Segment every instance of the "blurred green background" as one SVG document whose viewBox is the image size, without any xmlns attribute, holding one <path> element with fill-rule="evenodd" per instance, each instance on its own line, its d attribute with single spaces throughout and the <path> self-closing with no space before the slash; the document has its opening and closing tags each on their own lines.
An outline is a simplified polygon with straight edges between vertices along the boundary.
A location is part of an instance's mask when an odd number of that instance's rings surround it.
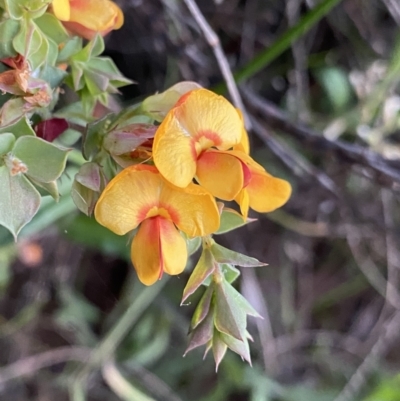
<svg viewBox="0 0 400 401">
<path fill-rule="evenodd" d="M 232 71 L 236 74 L 253 127 L 249 132 L 254 158 L 273 174 L 286 179 L 293 185 L 293 197 L 283 209 L 266 215 L 251 214 L 259 220 L 219 238 L 222 245 L 269 263 L 268 267 L 243 269 L 238 287 L 264 319 L 250 319 L 249 330 L 255 339 L 251 346 L 253 368 L 229 351 L 216 374 L 212 356 L 203 359 L 203 350 L 195 350 L 184 357 L 190 320 L 200 294 L 179 307 L 183 289 L 198 255 L 194 255 L 183 275 L 164 279 L 149 289 L 139 283 L 129 261 L 129 238 L 113 235 L 90 218 L 78 213 L 68 193 L 80 161 L 79 152 L 72 152 L 66 172 L 60 180 L 62 198 L 56 205 L 50 197 L 43 198 L 40 212 L 21 233 L 18 243 L 0 226 L 0 399 L 16 401 L 116 401 L 248 401 L 400 401 L 400 301 L 399 210 L 400 142 L 399 96 L 400 64 L 400 3 L 396 0 L 203 0 L 198 2 L 207 21 L 218 35 Z M 183 80 L 192 80 L 225 94 L 222 75 L 213 52 L 184 3 L 177 0 L 128 0 L 119 2 L 125 13 L 125 26 L 106 37 L 107 52 L 126 76 L 138 83 L 123 89 L 117 107 L 121 108 Z M 284 119 L 292 124 L 288 129 L 279 128 L 271 118 L 271 108 L 286 112 Z M 301 138 L 293 128 L 305 125 L 315 130 Z M 346 152 L 346 145 L 352 145 L 359 153 Z"/>
</svg>

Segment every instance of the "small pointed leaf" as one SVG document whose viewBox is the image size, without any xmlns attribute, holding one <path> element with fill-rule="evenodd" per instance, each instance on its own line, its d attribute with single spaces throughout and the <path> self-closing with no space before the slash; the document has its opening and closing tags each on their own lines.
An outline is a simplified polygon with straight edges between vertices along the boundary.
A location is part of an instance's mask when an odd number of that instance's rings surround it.
<svg viewBox="0 0 400 401">
<path fill-rule="evenodd" d="M 0 135 L 0 156 L 1 156 L 7 153 L 12 150 L 13 147 L 15 142 L 15 137 L 13 134 L 9 133 L 3 133 L 1 134 Z M 1 162 L 1 157 L 0 159 L 0 164 Z"/>
<path fill-rule="evenodd" d="M 16 21 L 10 19 L 6 19 L 6 20 L 0 23 L 0 60 L 9 57 L 13 57 L 17 54 L 13 47 L 12 40 L 17 34 L 19 30 L 19 23 Z"/>
<path fill-rule="evenodd" d="M 247 339 L 244 339 L 244 341 L 240 341 L 233 337 L 225 334 L 223 333 L 219 333 L 221 340 L 233 351 L 238 354 L 251 365 L 251 358 L 250 354 L 249 345 Z"/>
<path fill-rule="evenodd" d="M 184 354 L 185 355 L 190 351 L 209 342 L 212 339 L 214 330 L 213 319 L 213 313 L 212 309 L 211 309 L 205 319 L 190 333 L 190 337 L 189 344 Z"/>
<path fill-rule="evenodd" d="M 197 237 L 191 238 L 185 237 L 187 245 L 187 249 L 188 253 L 189 256 L 193 254 L 200 248 L 202 241 L 201 237 Z"/>
<path fill-rule="evenodd" d="M 71 196 L 75 204 L 80 211 L 88 216 L 92 215 L 97 200 L 99 196 L 97 193 L 79 183 L 78 181 L 74 180 L 71 190 Z"/>
<path fill-rule="evenodd" d="M 29 177 L 29 180 L 35 185 L 39 192 L 42 196 L 49 195 L 51 195 L 53 199 L 57 202 L 59 201 L 60 195 L 58 190 L 57 181 L 54 181 L 47 183 L 40 182 L 35 180 L 31 177 Z"/>
<path fill-rule="evenodd" d="M 181 304 L 192 294 L 196 291 L 199 286 L 212 274 L 214 270 L 216 265 L 213 256 L 208 248 L 205 248 L 202 253 L 200 258 L 189 279 L 187 284 L 184 290 L 182 299 Z"/>
<path fill-rule="evenodd" d="M 211 248 L 211 251 L 215 259 L 219 263 L 225 263 L 247 267 L 252 267 L 263 266 L 268 265 L 261 262 L 256 259 L 236 252 L 228 249 L 214 242 Z"/>
<path fill-rule="evenodd" d="M 212 347 L 214 359 L 216 364 L 216 373 L 218 370 L 218 368 L 222 360 L 225 355 L 227 350 L 227 346 L 220 336 L 220 333 L 216 330 L 214 331 Z"/>
<path fill-rule="evenodd" d="M 26 117 L 25 116 L 16 121 L 9 125 L 1 126 L 0 129 L 0 134 L 3 133 L 11 133 L 17 138 L 28 135 L 33 136 L 35 136 L 35 132 L 28 121 Z"/>
<path fill-rule="evenodd" d="M 241 341 L 246 337 L 246 313 L 235 301 L 226 290 L 227 286 L 231 285 L 223 281 L 215 284 L 215 311 L 214 322 L 215 326 L 219 331 L 232 336 Z"/>
<path fill-rule="evenodd" d="M 84 186 L 92 190 L 92 191 L 99 192 L 101 188 L 102 181 L 103 181 L 100 167 L 97 163 L 89 162 L 82 165 L 79 171 L 75 176 L 75 180 Z"/>
<path fill-rule="evenodd" d="M 229 208 L 224 208 L 221 215 L 220 226 L 218 230 L 215 234 L 221 234 L 226 233 L 252 222 L 256 221 L 256 219 L 252 219 L 248 218 L 246 219 L 240 214 L 234 210 Z"/>
<path fill-rule="evenodd" d="M 231 285 L 227 283 L 225 285 L 225 282 L 223 286 L 228 300 L 231 304 L 235 304 L 237 305 L 248 315 L 259 318 L 263 318 L 262 317 L 251 305 L 243 295 L 239 292 Z"/>
<path fill-rule="evenodd" d="M 12 154 L 20 160 L 25 163 L 28 168 L 27 175 L 31 177 L 36 181 L 48 183 L 58 179 L 64 170 L 69 150 L 60 148 L 37 137 L 25 136 L 19 138 L 15 143 Z"/>
<path fill-rule="evenodd" d="M 203 295 L 199 303 L 196 308 L 192 318 L 191 323 L 190 329 L 191 331 L 197 327 L 205 318 L 209 312 L 213 294 L 214 290 L 213 286 L 211 284 L 206 290 Z"/>
<path fill-rule="evenodd" d="M 238 269 L 232 265 L 228 264 L 221 264 L 220 267 L 221 270 L 224 275 L 225 279 L 228 283 L 232 283 L 240 276 L 240 272 L 239 269 Z"/>
<path fill-rule="evenodd" d="M 38 211 L 40 204 L 40 195 L 31 183 L 27 179 L 24 175 L 20 174 L 11 176 L 6 166 L 1 166 L 0 171 L 0 224 L 7 228 L 13 235 L 16 238 L 21 229 L 29 222 Z"/>
</svg>

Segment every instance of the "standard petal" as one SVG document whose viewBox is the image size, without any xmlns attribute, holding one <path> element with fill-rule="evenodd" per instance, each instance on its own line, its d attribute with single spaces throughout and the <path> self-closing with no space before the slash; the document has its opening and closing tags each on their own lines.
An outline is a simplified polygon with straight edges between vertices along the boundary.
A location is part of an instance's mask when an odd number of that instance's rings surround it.
<svg viewBox="0 0 400 401">
<path fill-rule="evenodd" d="M 131 247 L 131 257 L 133 265 L 141 282 L 146 285 L 153 285 L 162 275 L 162 268 L 160 246 L 160 232 L 159 217 L 156 217 L 147 219 L 141 224 L 137 233 L 133 240 Z"/>
<path fill-rule="evenodd" d="M 291 195 L 291 186 L 287 181 L 271 176 L 266 172 L 262 172 L 258 171 L 252 171 L 252 177 L 247 187 L 245 188 L 249 196 L 249 204 L 251 208 L 259 212 L 270 212 L 284 205 Z"/>
<path fill-rule="evenodd" d="M 250 144 L 248 134 L 244 126 L 244 118 L 242 113 L 240 109 L 236 108 L 237 112 L 242 122 L 242 134 L 241 138 L 240 143 L 234 146 L 233 149 L 236 150 L 241 151 L 247 154 L 251 153 L 250 152 Z"/>
<path fill-rule="evenodd" d="M 68 21 L 70 18 L 70 1 L 68 0 L 53 0 L 52 5 L 52 7 L 54 14 L 59 20 L 64 21 Z"/>
<path fill-rule="evenodd" d="M 160 205 L 165 205 L 167 210 L 176 211 L 176 213 L 170 213 L 172 220 L 179 229 L 184 232 L 190 237 L 203 236 L 210 234 L 218 230 L 220 222 L 220 217 L 217 205 L 213 196 L 205 189 L 195 184 L 191 184 L 184 189 L 175 188 L 169 184 L 165 186 L 161 194 Z"/>
<path fill-rule="evenodd" d="M 153 145 L 153 156 L 155 165 L 166 180 L 179 187 L 185 188 L 192 180 L 196 171 L 196 163 L 197 155 L 194 142 L 190 135 L 183 127 L 173 113 L 169 112 L 163 121 L 156 132 Z"/>
<path fill-rule="evenodd" d="M 174 113 L 184 130 L 200 144 L 203 150 L 213 147 L 223 150 L 227 150 L 241 141 L 243 125 L 241 118 L 236 110 L 225 98 L 203 88 L 202 89 L 194 90 L 184 96 L 178 101 L 176 107 L 170 112 Z"/>
<path fill-rule="evenodd" d="M 148 215 L 149 211 L 153 208 L 158 206 L 160 192 L 165 184 L 164 180 L 156 170 L 150 166 L 133 166 L 127 168 L 120 173 L 107 185 L 95 207 L 95 218 L 101 224 L 117 234 L 122 235 L 136 228 Z"/>
<path fill-rule="evenodd" d="M 209 151 L 203 152 L 199 158 L 197 163 L 196 178 L 199 183 L 216 197 L 225 200 L 233 200 L 244 186 L 243 163 L 236 157 L 226 152 L 222 152 L 210 150 Z"/>
<path fill-rule="evenodd" d="M 171 275 L 176 275 L 182 273 L 186 265 L 188 256 L 186 242 L 172 222 L 159 216 L 158 220 L 160 229 L 160 240 L 161 260 L 163 271 Z"/>
</svg>

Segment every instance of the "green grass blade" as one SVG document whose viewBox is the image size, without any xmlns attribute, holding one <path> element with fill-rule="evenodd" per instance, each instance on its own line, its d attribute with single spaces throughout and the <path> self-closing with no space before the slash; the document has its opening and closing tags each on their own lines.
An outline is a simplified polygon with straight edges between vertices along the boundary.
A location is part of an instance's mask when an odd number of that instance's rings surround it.
<svg viewBox="0 0 400 401">
<path fill-rule="evenodd" d="M 246 65 L 234 74 L 235 81 L 239 83 L 251 77 L 264 68 L 291 46 L 291 44 L 307 32 L 326 15 L 330 12 L 332 8 L 338 4 L 341 0 L 323 0 L 314 8 L 301 18 L 297 24 L 288 29 L 277 39 L 273 45 L 263 51 L 255 57 Z M 222 84 L 214 89 L 218 92 L 223 89 Z"/>
</svg>

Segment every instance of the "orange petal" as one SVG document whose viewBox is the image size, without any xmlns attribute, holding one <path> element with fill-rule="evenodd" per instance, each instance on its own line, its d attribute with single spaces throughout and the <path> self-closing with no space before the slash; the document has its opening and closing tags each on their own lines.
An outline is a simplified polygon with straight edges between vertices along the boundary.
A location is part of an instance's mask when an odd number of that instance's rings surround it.
<svg viewBox="0 0 400 401">
<path fill-rule="evenodd" d="M 240 118 L 241 118 L 242 124 L 242 134 L 241 138 L 240 143 L 234 146 L 233 149 L 241 151 L 247 154 L 251 153 L 250 152 L 250 146 L 248 134 L 244 126 L 244 118 L 242 113 L 240 109 L 236 109 Z"/>
<path fill-rule="evenodd" d="M 142 283 L 146 285 L 150 285 L 157 281 L 162 275 L 163 271 L 172 275 L 180 274 L 184 270 L 187 260 L 187 250 L 185 241 L 172 222 L 159 216 L 144 220 L 133 240 L 131 248 L 131 254 L 132 262 Z"/>
<path fill-rule="evenodd" d="M 86 28 L 98 32 L 105 31 L 111 29 L 117 29 L 117 25 L 121 26 L 122 12 L 116 4 L 108 0 L 70 0 L 70 16 L 69 21 L 78 23 L 82 25 Z"/>
<path fill-rule="evenodd" d="M 247 219 L 248 215 L 249 207 L 250 207 L 249 203 L 250 201 L 248 192 L 246 188 L 245 188 L 243 189 L 242 189 L 238 196 L 236 200 L 240 207 L 241 212 L 245 220 Z"/>
<path fill-rule="evenodd" d="M 70 18 L 70 4 L 69 0 L 53 0 L 52 3 L 52 9 L 54 14 L 59 20 L 64 21 L 68 21 Z"/>
<path fill-rule="evenodd" d="M 213 146 L 225 151 L 241 141 L 243 124 L 241 119 L 235 108 L 223 97 L 216 94 L 206 89 L 201 88 L 193 91 L 185 95 L 178 101 L 177 105 L 172 111 L 182 126 L 184 131 L 198 141 L 203 137 L 206 143 L 201 147 L 204 150 Z"/>
<path fill-rule="evenodd" d="M 164 185 L 164 181 L 154 168 L 145 168 L 136 166 L 132 166 L 127 168 L 117 175 L 106 187 L 96 205 L 95 210 L 95 218 L 101 224 L 117 234 L 122 235 L 136 228 L 147 216 L 148 211 L 154 206 L 157 206 L 159 201 L 160 189 Z"/>
<path fill-rule="evenodd" d="M 183 128 L 178 120 L 175 118 L 174 114 L 170 112 L 163 121 L 156 132 L 153 144 L 153 156 L 155 165 L 163 176 L 171 183 L 179 187 L 186 187 L 192 180 L 196 171 L 196 162 L 197 156 L 192 138 L 188 134 Z"/>
<path fill-rule="evenodd" d="M 287 181 L 272 176 L 267 173 L 253 170 L 251 179 L 247 187 L 245 188 L 249 197 L 249 204 L 251 208 L 259 212 L 270 212 L 284 205 L 291 195 L 291 186 Z"/>
<path fill-rule="evenodd" d="M 208 235 L 218 230 L 220 222 L 220 216 L 217 205 L 213 196 L 206 189 L 194 184 L 190 184 L 187 188 L 181 189 L 168 185 L 165 186 L 161 194 L 160 205 L 165 205 L 170 210 L 176 212 L 171 214 L 173 221 L 181 231 L 185 232 L 190 237 L 203 236 Z"/>
<path fill-rule="evenodd" d="M 160 217 L 160 246 L 162 257 L 162 264 L 164 272 L 171 275 L 177 275 L 183 272 L 187 262 L 188 257 L 186 241 L 185 240 L 176 228 L 173 223 Z"/>
<path fill-rule="evenodd" d="M 238 194 L 243 187 L 244 183 L 243 168 L 242 162 L 236 157 L 227 152 L 222 152 L 210 150 L 202 153 L 198 160 L 196 174 L 196 178 L 200 184 L 218 198 L 225 200 L 233 200 Z"/>
</svg>

